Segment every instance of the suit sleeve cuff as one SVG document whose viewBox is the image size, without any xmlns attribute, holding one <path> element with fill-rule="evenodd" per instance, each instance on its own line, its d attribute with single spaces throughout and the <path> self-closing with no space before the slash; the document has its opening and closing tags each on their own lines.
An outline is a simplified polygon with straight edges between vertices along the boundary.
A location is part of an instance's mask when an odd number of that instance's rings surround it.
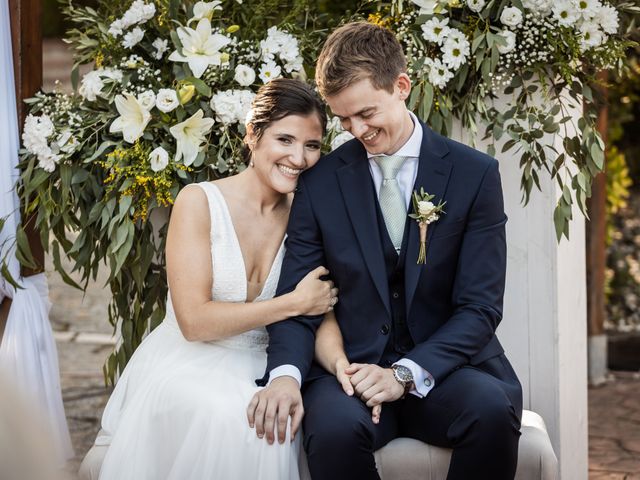
<svg viewBox="0 0 640 480">
<path fill-rule="evenodd" d="M 269 379 L 267 386 L 269 386 L 273 380 L 279 377 L 286 376 L 291 376 L 297 381 L 299 386 L 301 386 L 301 374 L 299 369 L 293 365 L 285 364 L 275 368 L 270 372 Z"/>
<path fill-rule="evenodd" d="M 409 391 L 409 393 L 421 398 L 423 398 L 435 387 L 435 381 L 433 377 L 429 372 L 413 361 L 407 358 L 403 358 L 394 363 L 396 364 L 405 366 L 411 370 L 414 381 L 414 388 Z"/>
</svg>

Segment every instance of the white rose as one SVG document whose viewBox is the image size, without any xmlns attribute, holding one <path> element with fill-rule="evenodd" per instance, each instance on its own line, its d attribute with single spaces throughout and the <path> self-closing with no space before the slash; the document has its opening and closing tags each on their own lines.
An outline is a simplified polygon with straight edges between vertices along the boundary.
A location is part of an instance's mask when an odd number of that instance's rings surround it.
<svg viewBox="0 0 640 480">
<path fill-rule="evenodd" d="M 95 101 L 100 94 L 104 84 L 99 72 L 94 70 L 84 75 L 79 88 L 79 94 L 86 100 L 91 101 Z"/>
<path fill-rule="evenodd" d="M 501 31 L 500 30 L 499 35 L 506 41 L 506 45 L 497 44 L 498 51 L 503 54 L 510 52 L 515 48 L 516 41 L 516 37 L 515 33 L 507 29 L 505 29 Z"/>
<path fill-rule="evenodd" d="M 236 66 L 234 80 L 242 86 L 245 87 L 252 85 L 254 83 L 256 75 L 254 70 L 250 67 L 244 64 L 240 64 Z"/>
<path fill-rule="evenodd" d="M 164 39 L 157 38 L 152 44 L 152 45 L 156 50 L 156 52 L 152 54 L 153 58 L 160 60 L 163 58 L 164 54 L 168 49 L 168 40 Z"/>
<path fill-rule="evenodd" d="M 158 147 L 149 154 L 151 168 L 154 172 L 158 172 L 164 170 L 167 166 L 169 161 L 169 157 L 168 153 L 163 147 Z"/>
<path fill-rule="evenodd" d="M 435 209 L 435 205 L 432 202 L 428 201 L 419 201 L 418 204 L 418 211 L 420 215 L 425 216 L 430 216 L 434 209 Z"/>
<path fill-rule="evenodd" d="M 518 26 L 522 22 L 523 18 L 522 12 L 516 7 L 506 7 L 502 12 L 500 19 L 501 23 L 507 26 L 512 27 Z"/>
<path fill-rule="evenodd" d="M 136 45 L 143 39 L 145 31 L 139 27 L 135 27 L 134 29 L 126 33 L 123 38 L 122 44 L 124 48 L 129 49 L 133 48 Z"/>
<path fill-rule="evenodd" d="M 155 106 L 156 98 L 155 94 L 152 90 L 148 90 L 138 95 L 138 100 L 143 107 L 148 111 L 149 111 Z"/>
<path fill-rule="evenodd" d="M 180 105 L 180 103 L 175 90 L 171 89 L 160 89 L 157 94 L 156 99 L 156 106 L 161 112 L 167 113 L 172 111 Z"/>
<path fill-rule="evenodd" d="M 467 0 L 467 4 L 470 10 L 477 13 L 481 12 L 484 7 L 486 3 L 485 0 Z"/>
</svg>

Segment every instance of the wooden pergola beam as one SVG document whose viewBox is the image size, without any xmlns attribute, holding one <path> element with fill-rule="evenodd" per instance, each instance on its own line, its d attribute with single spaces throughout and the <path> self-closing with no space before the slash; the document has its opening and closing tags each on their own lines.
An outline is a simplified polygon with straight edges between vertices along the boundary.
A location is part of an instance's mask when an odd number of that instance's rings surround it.
<svg viewBox="0 0 640 480">
<path fill-rule="evenodd" d="M 23 100 L 32 96 L 41 88 L 43 77 L 42 56 L 42 9 L 41 0 L 8 0 L 10 16 L 12 47 L 19 127 L 23 125 L 27 110 Z M 44 272 L 44 251 L 38 234 L 33 227 L 33 222 L 23 217 L 23 223 L 26 227 L 27 234 L 33 257 L 39 267 L 34 270 L 22 268 L 22 276 L 28 276 Z M 0 341 L 2 338 L 11 305 L 11 299 L 6 298 L 0 304 Z"/>
<path fill-rule="evenodd" d="M 43 81 L 42 14 L 42 5 L 41 0 L 9 0 L 9 6 L 11 21 L 15 84 L 19 125 L 21 130 L 28 109 L 22 100 L 34 96 L 37 91 L 41 89 Z M 25 226 L 31 249 L 38 268 L 34 270 L 22 268 L 22 276 L 30 276 L 44 271 L 44 250 L 41 244 L 39 235 L 33 227 L 33 219 L 23 217 L 23 222 Z"/>
</svg>

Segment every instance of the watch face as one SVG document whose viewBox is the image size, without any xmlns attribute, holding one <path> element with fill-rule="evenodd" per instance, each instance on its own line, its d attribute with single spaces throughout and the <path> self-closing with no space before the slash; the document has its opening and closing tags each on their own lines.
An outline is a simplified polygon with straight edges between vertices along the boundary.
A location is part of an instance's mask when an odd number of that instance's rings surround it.
<svg viewBox="0 0 640 480">
<path fill-rule="evenodd" d="M 393 367 L 397 378 L 402 382 L 406 383 L 414 381 L 411 370 L 407 367 L 403 365 L 394 365 Z"/>
</svg>

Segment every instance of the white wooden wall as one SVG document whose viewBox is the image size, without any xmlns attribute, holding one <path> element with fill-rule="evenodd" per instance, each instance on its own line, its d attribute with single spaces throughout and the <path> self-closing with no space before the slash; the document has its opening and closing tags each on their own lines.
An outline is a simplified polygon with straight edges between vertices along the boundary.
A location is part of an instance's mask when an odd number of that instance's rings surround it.
<svg viewBox="0 0 640 480">
<path fill-rule="evenodd" d="M 587 480 L 588 474 L 586 291 L 585 234 L 584 218 L 576 207 L 570 229 L 570 242 L 564 238 L 557 244 L 553 221 L 553 211 L 560 192 L 556 182 L 541 174 L 542 192 L 535 190 L 528 205 L 524 207 L 521 202 L 519 156 L 509 153 L 496 155 L 499 161 L 505 200 L 505 209 L 509 219 L 507 226 L 508 259 L 504 314 L 498 335 L 523 385 L 524 407 L 541 414 L 546 423 L 553 446 L 560 463 L 560 475 L 563 480 Z M 453 138 L 468 144 L 470 140 L 457 124 Z M 476 139 L 476 148 L 484 151 L 486 144 Z M 556 149 L 562 150 L 561 142 L 556 142 Z M 580 112 L 575 110 L 576 119 Z"/>
</svg>

